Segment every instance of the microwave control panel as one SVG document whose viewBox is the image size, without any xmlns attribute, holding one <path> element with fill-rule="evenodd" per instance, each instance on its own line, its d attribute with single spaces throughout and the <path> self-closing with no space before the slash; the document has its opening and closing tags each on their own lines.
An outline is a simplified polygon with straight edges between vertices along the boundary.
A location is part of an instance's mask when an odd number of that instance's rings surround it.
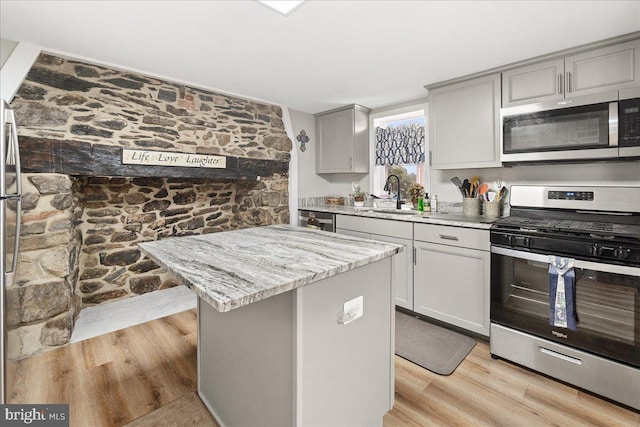
<svg viewBox="0 0 640 427">
<path fill-rule="evenodd" d="M 640 98 L 634 98 L 636 99 L 623 100 L 619 102 L 620 140 L 620 146 L 640 146 Z"/>
</svg>

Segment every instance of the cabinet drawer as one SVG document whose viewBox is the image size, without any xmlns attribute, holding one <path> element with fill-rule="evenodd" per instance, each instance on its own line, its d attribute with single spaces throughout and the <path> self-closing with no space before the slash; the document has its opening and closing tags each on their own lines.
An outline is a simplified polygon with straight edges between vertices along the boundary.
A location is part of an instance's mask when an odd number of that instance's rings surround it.
<svg viewBox="0 0 640 427">
<path fill-rule="evenodd" d="M 415 224 L 415 240 L 461 247 L 470 248 L 487 251 L 490 251 L 490 238 L 488 230 L 483 230 L 449 226 L 425 224 Z"/>
<path fill-rule="evenodd" d="M 364 217 L 343 215 L 336 215 L 336 227 L 342 229 L 395 237 L 409 239 L 413 239 L 413 223 L 407 222 Z"/>
<path fill-rule="evenodd" d="M 359 231 L 350 230 L 348 229 L 336 228 L 336 233 L 341 234 L 357 237 L 359 237 L 365 239 L 370 239 L 372 238 L 370 233 L 363 232 Z"/>
</svg>

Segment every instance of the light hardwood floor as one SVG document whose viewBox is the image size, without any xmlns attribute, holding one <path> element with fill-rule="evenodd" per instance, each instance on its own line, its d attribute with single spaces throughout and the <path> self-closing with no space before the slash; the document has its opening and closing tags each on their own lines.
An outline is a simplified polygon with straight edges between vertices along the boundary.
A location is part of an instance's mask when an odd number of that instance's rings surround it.
<svg viewBox="0 0 640 427">
<path fill-rule="evenodd" d="M 195 394 L 197 369 L 196 352 L 197 315 L 194 309 L 72 344 L 59 349 L 28 358 L 18 363 L 9 365 L 10 380 L 14 385 L 9 388 L 10 403 L 70 403 L 71 426 L 83 427 L 122 426 L 132 422 L 136 426 L 156 426 L 158 417 L 172 426 L 184 425 L 217 426 Z"/>
<path fill-rule="evenodd" d="M 11 403 L 70 403 L 71 425 L 80 427 L 119 426 L 149 427 L 154 426 L 217 426 L 196 395 L 196 311 L 190 310 L 181 313 L 73 344 L 10 365 Z M 396 400 L 394 409 L 384 417 L 384 427 L 447 425 L 478 426 L 627 426 L 640 427 L 640 414 L 503 361 L 490 359 L 488 345 L 479 343 L 451 376 L 442 377 L 396 356 Z"/>
</svg>

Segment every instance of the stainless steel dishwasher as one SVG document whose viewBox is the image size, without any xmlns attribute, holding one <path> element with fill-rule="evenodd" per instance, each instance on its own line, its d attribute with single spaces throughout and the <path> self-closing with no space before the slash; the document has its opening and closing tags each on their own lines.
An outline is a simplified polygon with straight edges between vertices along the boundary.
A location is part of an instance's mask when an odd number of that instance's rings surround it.
<svg viewBox="0 0 640 427">
<path fill-rule="evenodd" d="M 335 232 L 335 214 L 332 213 L 322 212 L 311 210 L 299 210 L 299 226 L 307 227 L 308 221 L 310 217 L 314 217 L 320 224 L 322 230 L 331 232 Z"/>
</svg>

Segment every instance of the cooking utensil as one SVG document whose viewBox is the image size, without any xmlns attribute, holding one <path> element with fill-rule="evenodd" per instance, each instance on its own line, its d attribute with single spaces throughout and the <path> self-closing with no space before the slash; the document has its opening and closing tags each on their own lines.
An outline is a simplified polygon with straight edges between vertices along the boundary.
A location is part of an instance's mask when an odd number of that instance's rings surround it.
<svg viewBox="0 0 640 427">
<path fill-rule="evenodd" d="M 471 197 L 475 198 L 478 194 L 478 191 L 480 183 L 480 178 L 477 176 L 473 176 L 471 179 Z"/>
<path fill-rule="evenodd" d="M 478 191 L 478 195 L 483 196 L 485 195 L 489 188 L 488 184 L 483 184 L 479 187 Z"/>
<path fill-rule="evenodd" d="M 496 197 L 496 201 L 499 201 L 506 197 L 508 193 L 508 190 L 504 185 L 499 191 Z"/>
<path fill-rule="evenodd" d="M 467 198 L 470 198 L 471 196 L 471 186 L 470 182 L 466 179 L 465 179 L 462 186 L 463 192 L 463 196 Z"/>
<path fill-rule="evenodd" d="M 459 188 L 459 190 L 463 196 L 464 197 L 466 197 L 464 193 L 464 191 L 462 187 L 463 184 L 461 180 L 456 176 L 452 178 L 451 177 L 451 182 Z"/>
<path fill-rule="evenodd" d="M 463 186 L 463 182 L 457 177 L 455 177 L 451 179 L 451 182 L 458 187 L 459 190 L 463 197 L 465 197 Z"/>
</svg>

